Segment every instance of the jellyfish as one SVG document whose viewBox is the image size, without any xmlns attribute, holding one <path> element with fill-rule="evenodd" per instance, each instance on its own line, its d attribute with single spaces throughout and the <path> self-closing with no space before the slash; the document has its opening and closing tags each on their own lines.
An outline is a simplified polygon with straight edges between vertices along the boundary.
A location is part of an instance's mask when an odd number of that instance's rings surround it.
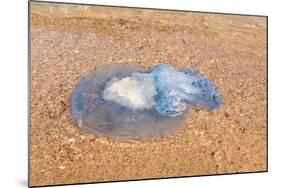
<svg viewBox="0 0 281 188">
<path fill-rule="evenodd" d="M 98 69 L 86 76 L 79 84 L 74 91 L 72 97 L 72 115 L 78 126 L 92 133 L 103 136 L 107 136 L 114 139 L 142 139 L 155 137 L 159 137 L 175 133 L 177 130 L 185 125 L 188 112 L 192 107 L 205 107 L 211 110 L 221 107 L 223 103 L 223 97 L 218 91 L 216 85 L 204 76 L 199 74 L 191 68 L 178 70 L 170 65 L 164 64 L 158 64 L 150 69 L 146 69 L 138 66 L 122 64 L 112 64 Z"/>
</svg>

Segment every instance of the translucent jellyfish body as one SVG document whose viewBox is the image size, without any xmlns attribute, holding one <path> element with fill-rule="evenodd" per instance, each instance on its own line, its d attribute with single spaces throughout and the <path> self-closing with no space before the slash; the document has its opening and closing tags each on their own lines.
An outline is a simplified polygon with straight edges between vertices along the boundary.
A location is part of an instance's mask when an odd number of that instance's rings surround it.
<svg viewBox="0 0 281 188">
<path fill-rule="evenodd" d="M 210 109 L 214 109 L 220 107 L 222 103 L 222 96 L 217 92 L 216 87 L 213 83 L 191 69 L 183 70 L 177 70 L 168 65 L 158 65 L 149 70 L 137 66 L 120 64 L 106 66 L 98 69 L 91 73 L 82 80 L 75 90 L 72 96 L 72 114 L 79 127 L 99 135 L 106 136 L 116 139 L 133 139 L 137 138 L 142 139 L 147 138 L 164 136 L 173 133 L 181 127 L 185 125 L 187 113 L 191 106 L 204 106 Z"/>
</svg>

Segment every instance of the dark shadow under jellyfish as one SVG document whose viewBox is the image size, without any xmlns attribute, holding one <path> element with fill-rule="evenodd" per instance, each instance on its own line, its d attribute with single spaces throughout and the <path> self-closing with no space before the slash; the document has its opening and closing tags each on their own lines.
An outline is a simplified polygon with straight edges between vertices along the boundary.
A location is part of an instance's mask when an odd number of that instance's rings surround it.
<svg viewBox="0 0 281 188">
<path fill-rule="evenodd" d="M 98 135 L 105 136 L 115 139 L 142 139 L 155 137 L 159 137 L 172 134 L 177 130 L 185 125 L 187 115 L 190 108 L 199 106 L 206 107 L 211 110 L 218 108 L 222 105 L 223 99 L 216 86 L 204 76 L 197 73 L 191 69 L 176 70 L 172 66 L 164 64 L 159 64 L 149 70 L 137 66 L 122 64 L 113 64 L 97 69 L 82 80 L 74 91 L 72 98 L 72 114 L 79 127 Z"/>
</svg>

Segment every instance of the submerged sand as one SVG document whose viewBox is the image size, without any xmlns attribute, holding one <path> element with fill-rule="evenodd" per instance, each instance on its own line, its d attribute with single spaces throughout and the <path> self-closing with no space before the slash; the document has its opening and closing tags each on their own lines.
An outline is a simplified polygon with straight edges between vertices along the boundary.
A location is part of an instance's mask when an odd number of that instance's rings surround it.
<svg viewBox="0 0 281 188">
<path fill-rule="evenodd" d="M 87 8 L 79 6 L 73 11 L 64 12 L 62 7 L 54 6 L 52 10 L 35 3 L 31 3 L 30 27 L 31 37 L 31 112 L 30 181 L 31 185 L 64 184 L 121 180 L 230 173 L 260 171 L 267 171 L 267 102 L 266 18 L 245 16 L 168 11 L 89 6 Z M 186 122 L 186 126 L 175 134 L 167 137 L 147 140 L 118 141 L 90 134 L 77 127 L 71 116 L 70 109 L 72 92 L 82 78 L 99 67 L 114 63 L 141 65 L 148 68 L 160 63 L 166 63 L 178 68 L 192 68 L 205 75 L 217 85 L 225 100 L 224 106 L 219 110 L 212 112 L 205 109 L 192 109 Z"/>
</svg>

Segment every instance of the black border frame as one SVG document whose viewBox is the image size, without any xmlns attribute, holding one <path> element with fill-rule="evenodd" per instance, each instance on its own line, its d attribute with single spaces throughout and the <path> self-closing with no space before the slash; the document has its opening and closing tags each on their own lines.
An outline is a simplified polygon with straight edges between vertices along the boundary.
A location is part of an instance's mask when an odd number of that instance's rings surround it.
<svg viewBox="0 0 281 188">
<path fill-rule="evenodd" d="M 146 180 L 156 180 L 167 179 L 184 178 L 199 177 L 214 176 L 233 175 L 246 174 L 261 173 L 265 173 L 269 172 L 269 165 L 268 158 L 269 160 L 268 143 L 268 85 L 268 16 L 264 15 L 242 14 L 233 13 L 213 12 L 202 11 L 180 10 L 170 9 L 152 8 L 125 6 L 110 5 L 96 4 L 78 3 L 64 2 L 44 1 L 30 0 L 28 2 L 28 17 L 27 15 L 28 21 L 28 187 L 32 188 L 35 187 L 47 187 L 60 186 L 75 185 L 96 184 L 103 183 L 124 182 L 128 182 Z M 169 11 L 198 13 L 215 14 L 229 15 L 238 16 L 243 16 L 262 17 L 266 19 L 266 170 L 262 171 L 237 172 L 230 173 L 216 174 L 207 174 L 188 176 L 181 176 L 152 178 L 138 179 L 118 180 L 106 181 L 86 182 L 66 184 L 60 184 L 40 185 L 32 186 L 30 181 L 31 169 L 30 161 L 31 153 L 31 111 L 31 52 L 31 34 L 30 30 L 31 24 L 31 17 L 30 19 L 31 11 L 31 3 L 33 2 L 51 4 L 61 4 L 78 5 L 93 6 L 106 7 L 121 8 L 125 8 L 151 10 Z"/>
</svg>

